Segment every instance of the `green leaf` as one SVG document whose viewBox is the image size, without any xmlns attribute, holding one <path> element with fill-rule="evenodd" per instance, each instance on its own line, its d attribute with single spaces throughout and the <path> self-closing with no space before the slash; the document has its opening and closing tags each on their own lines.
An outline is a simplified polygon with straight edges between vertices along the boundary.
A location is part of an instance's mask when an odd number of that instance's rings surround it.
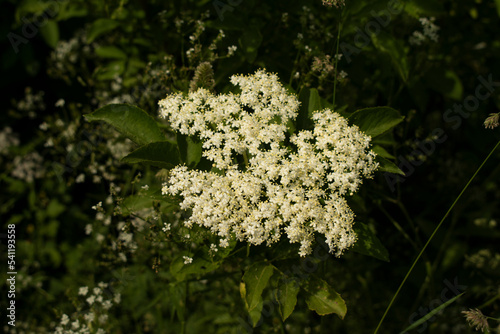
<svg viewBox="0 0 500 334">
<path fill-rule="evenodd" d="M 500 17 L 500 0 L 495 0 L 496 5 L 497 9 L 498 16 Z"/>
<path fill-rule="evenodd" d="M 249 268 L 242 278 L 244 285 L 242 289 L 245 293 L 245 302 L 254 326 L 256 325 L 260 318 L 263 304 L 262 297 L 262 293 L 273 273 L 273 266 L 265 263 L 257 263 Z"/>
<path fill-rule="evenodd" d="M 260 32 L 258 28 L 254 26 L 252 26 L 247 29 L 239 39 L 239 43 L 245 55 L 245 57 L 249 63 L 253 63 L 256 57 L 257 57 L 258 49 L 263 41 L 263 37 Z"/>
<path fill-rule="evenodd" d="M 130 164 L 141 163 L 165 169 L 170 169 L 181 163 L 179 151 L 177 145 L 167 141 L 155 142 L 140 147 L 123 158 L 122 157 L 121 162 Z"/>
<path fill-rule="evenodd" d="M 401 122 L 405 118 L 399 114 L 399 112 L 389 107 L 375 107 L 371 108 L 361 109 L 354 112 L 349 118 L 351 122 L 359 127 L 361 131 L 372 137 L 380 135 L 389 130 Z"/>
<path fill-rule="evenodd" d="M 51 48 L 55 48 L 59 40 L 59 28 L 57 22 L 53 20 L 49 20 L 45 25 L 41 26 L 40 31 L 42 36 L 44 40 Z"/>
<path fill-rule="evenodd" d="M 89 121 L 104 121 L 111 125 L 128 138 L 140 145 L 150 144 L 149 143 L 165 141 L 166 139 L 155 120 L 140 108 L 126 104 L 111 104 L 101 108 L 90 114 L 84 115 L 85 118 Z"/>
<path fill-rule="evenodd" d="M 377 171 L 382 172 L 387 172 L 395 174 L 397 174 L 405 176 L 405 173 L 399 169 L 397 165 L 390 161 L 380 156 L 376 156 L 376 160 L 379 164 Z"/>
<path fill-rule="evenodd" d="M 114 29 L 120 25 L 121 24 L 117 21 L 110 19 L 105 18 L 101 18 L 93 22 L 89 29 L 89 32 L 87 36 L 87 42 L 88 44 L 92 43 L 95 39 L 101 35 Z"/>
<path fill-rule="evenodd" d="M 354 231 L 356 232 L 358 239 L 351 249 L 353 251 L 364 255 L 371 256 L 383 261 L 389 262 L 389 254 L 387 250 L 376 236 L 372 231 L 367 225 L 357 221 L 354 225 Z"/>
<path fill-rule="evenodd" d="M 460 79 L 457 74 L 453 71 L 447 69 L 439 68 L 433 68 L 426 73 L 425 77 L 425 81 L 429 87 L 445 96 L 459 101 L 463 99 L 463 86 Z"/>
<path fill-rule="evenodd" d="M 299 95 L 300 106 L 297 117 L 296 122 L 298 130 L 308 129 L 312 129 L 314 125 L 309 113 L 311 92 L 309 88 L 304 88 L 300 90 Z"/>
<path fill-rule="evenodd" d="M 310 88 L 310 93 L 308 107 L 308 114 L 310 118 L 313 115 L 314 111 L 318 111 L 322 109 L 321 98 L 320 98 L 318 90 L 314 88 Z"/>
<path fill-rule="evenodd" d="M 370 149 L 374 152 L 379 156 L 385 158 L 391 159 L 395 159 L 395 157 L 388 152 L 387 153 L 386 149 L 379 145 L 375 145 Z"/>
<path fill-rule="evenodd" d="M 294 309 L 296 305 L 297 301 L 297 295 L 300 289 L 300 287 L 298 283 L 295 279 L 282 275 L 284 282 L 280 282 L 279 286 L 277 290 L 277 297 L 279 304 L 279 309 L 283 322 L 290 316 Z"/>
<path fill-rule="evenodd" d="M 375 47 L 380 51 L 388 55 L 390 58 L 393 65 L 404 82 L 407 82 L 409 75 L 409 70 L 408 61 L 401 41 L 397 40 L 392 36 L 388 34 L 382 32 L 378 34 L 372 34 L 371 38 Z"/>
<path fill-rule="evenodd" d="M 185 264 L 183 256 L 177 257 L 170 265 L 170 273 L 179 281 L 183 281 L 187 279 L 189 275 L 194 275 L 198 277 L 213 271 L 219 267 L 222 262 L 213 262 L 205 259 L 201 253 L 198 253 L 192 256 L 192 263 Z"/>
<path fill-rule="evenodd" d="M 101 46 L 95 50 L 96 55 L 103 58 L 109 58 L 126 59 L 127 55 L 122 50 L 115 46 Z"/>
<path fill-rule="evenodd" d="M 183 162 L 185 162 L 188 167 L 194 168 L 200 161 L 202 157 L 202 142 L 196 142 L 191 138 L 185 135 L 178 133 L 177 132 L 176 136 L 181 158 Z"/>
<path fill-rule="evenodd" d="M 97 80 L 102 81 L 109 80 L 113 80 L 117 77 L 124 73 L 126 64 L 125 60 L 115 60 L 117 61 L 112 61 L 106 65 L 102 67 L 98 67 L 95 72 L 95 77 L 96 75 Z"/>
<path fill-rule="evenodd" d="M 428 313 L 423 317 L 418 320 L 412 324 L 400 333 L 400 334 L 404 334 L 411 330 L 416 328 L 422 324 L 427 321 L 435 315 L 443 310 L 452 303 L 464 294 L 465 292 L 462 293 L 452 298 L 439 306 Z"/>
<path fill-rule="evenodd" d="M 325 315 L 335 313 L 342 319 L 344 318 L 347 311 L 346 305 L 344 301 L 341 297 L 328 283 L 312 274 L 309 279 L 303 286 L 303 288 L 306 293 L 306 302 L 310 310 L 314 311 L 320 315 Z"/>
<path fill-rule="evenodd" d="M 445 13 L 444 7 L 440 2 L 433 0 L 414 0 L 405 2 L 404 10 L 409 14 L 417 19 L 424 16 L 438 16 Z"/>
</svg>

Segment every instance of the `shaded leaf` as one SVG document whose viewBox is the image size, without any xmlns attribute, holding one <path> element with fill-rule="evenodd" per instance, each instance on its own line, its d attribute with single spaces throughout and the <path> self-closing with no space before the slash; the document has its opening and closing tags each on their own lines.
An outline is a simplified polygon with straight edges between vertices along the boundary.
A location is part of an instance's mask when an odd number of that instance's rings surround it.
<svg viewBox="0 0 500 334">
<path fill-rule="evenodd" d="M 310 91 L 308 107 L 308 114 L 311 118 L 314 112 L 322 109 L 321 98 L 320 98 L 318 90 L 314 88 L 311 88 Z"/>
<path fill-rule="evenodd" d="M 328 283 L 312 274 L 309 280 L 304 283 L 303 288 L 306 293 L 306 302 L 310 310 L 314 311 L 320 315 L 325 315 L 335 313 L 342 319 L 344 318 L 347 311 L 346 304 L 339 294 Z"/>
<path fill-rule="evenodd" d="M 386 149 L 379 145 L 375 145 L 370 149 L 374 152 L 379 156 L 388 159 L 395 159 L 395 157 L 388 152 L 387 151 Z"/>
<path fill-rule="evenodd" d="M 273 273 L 273 266 L 265 263 L 258 263 L 253 265 L 247 270 L 242 279 L 245 285 L 244 288 L 246 293 L 245 300 L 248 310 L 254 326 L 256 325 L 260 318 L 263 304 L 262 297 L 262 293 Z"/>
<path fill-rule="evenodd" d="M 409 74 L 409 70 L 408 61 L 402 43 L 391 36 L 391 35 L 382 32 L 378 34 L 372 34 L 371 38 L 375 47 L 380 51 L 388 55 L 390 58 L 393 65 L 404 82 L 408 81 Z"/>
<path fill-rule="evenodd" d="M 376 156 L 376 160 L 379 164 L 377 171 L 382 172 L 387 172 L 395 174 L 397 174 L 405 176 L 405 174 L 397 165 L 390 161 L 380 156 Z"/>
<path fill-rule="evenodd" d="M 111 104 L 101 108 L 90 114 L 84 115 L 85 118 L 89 121 L 104 121 L 111 125 L 128 138 L 140 145 L 150 144 L 149 143 L 165 141 L 166 139 L 155 120 L 140 108 L 126 104 Z"/>
<path fill-rule="evenodd" d="M 359 109 L 349 116 L 349 121 L 358 126 L 363 132 L 372 137 L 380 135 L 389 130 L 401 122 L 405 118 L 397 111 L 389 107 L 375 107 L 371 108 Z"/>
<path fill-rule="evenodd" d="M 279 286 L 277 290 L 277 297 L 279 304 L 279 309 L 283 322 L 290 316 L 294 309 L 296 305 L 297 301 L 297 295 L 300 289 L 298 282 L 294 279 L 289 278 L 283 275 L 282 278 L 285 282 L 280 282 Z"/>
<path fill-rule="evenodd" d="M 142 146 L 121 159 L 122 162 L 131 164 L 138 163 L 142 163 L 161 168 L 170 169 L 181 163 L 179 151 L 177 145 L 167 141 L 155 142 Z"/>
<path fill-rule="evenodd" d="M 239 40 L 240 47 L 241 47 L 246 58 L 249 63 L 253 63 L 258 53 L 258 49 L 263 41 L 263 37 L 258 28 L 254 26 L 245 29 L 245 31 Z"/>
<path fill-rule="evenodd" d="M 351 249 L 353 251 L 361 254 L 370 256 L 374 257 L 383 261 L 389 262 L 389 254 L 387 250 L 376 236 L 367 225 L 357 221 L 354 225 L 354 230 L 357 235 L 358 239 Z"/>
<path fill-rule="evenodd" d="M 40 31 L 42 36 L 44 40 L 50 47 L 55 48 L 59 40 L 59 27 L 56 21 L 52 20 L 50 20 L 44 25 L 40 27 Z"/>
<path fill-rule="evenodd" d="M 87 43 L 92 43 L 95 39 L 101 35 L 114 29 L 120 25 L 121 24 L 117 21 L 110 19 L 105 18 L 101 18 L 93 22 L 89 29 L 89 31 L 87 35 Z"/>
<path fill-rule="evenodd" d="M 109 58 L 126 59 L 127 55 L 122 50 L 115 46 L 103 46 L 96 48 L 95 53 L 100 57 L 105 58 Z"/>
</svg>

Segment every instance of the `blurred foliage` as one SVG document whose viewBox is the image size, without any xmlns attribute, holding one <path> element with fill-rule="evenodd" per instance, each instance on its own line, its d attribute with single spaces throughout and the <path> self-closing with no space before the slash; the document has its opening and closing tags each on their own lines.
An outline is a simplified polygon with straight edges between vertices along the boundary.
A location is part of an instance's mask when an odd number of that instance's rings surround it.
<svg viewBox="0 0 500 334">
<path fill-rule="evenodd" d="M 321 1 L 164 1 L 152 0 L 72 1 L 2 0 L 1 25 L 2 45 L 0 82 L 4 111 L 0 116 L 0 220 L 3 234 L 9 224 L 16 225 L 16 329 L 2 323 L 4 333 L 52 333 L 65 314 L 91 326 L 91 334 L 101 328 L 110 333 L 372 333 L 413 260 L 457 195 L 500 137 L 498 131 L 483 128 L 484 119 L 500 107 L 500 44 L 497 31 L 500 13 L 499 1 L 412 1 L 346 0 L 345 8 L 325 7 Z M 208 252 L 213 236 L 200 228 L 189 233 L 180 223 L 178 201 L 161 196 L 161 184 L 169 174 L 153 166 L 123 164 L 120 160 L 139 146 L 105 123 L 88 123 L 83 116 L 111 103 L 134 104 L 154 118 L 166 139 L 185 143 L 185 155 L 198 144 L 175 136 L 168 124 L 157 120 L 157 101 L 170 93 L 190 90 L 198 67 L 205 62 L 213 66 L 215 92 L 224 93 L 231 89 L 228 79 L 232 74 L 249 74 L 262 67 L 277 74 L 290 91 L 296 93 L 302 103 L 301 115 L 307 115 L 309 106 L 333 107 L 346 117 L 363 108 L 387 106 L 405 116 L 401 124 L 373 140 L 378 154 L 387 162 L 386 169 L 398 166 L 407 176 L 379 173 L 349 200 L 360 223 L 358 233 L 371 236 L 388 250 L 390 263 L 382 251 L 375 258 L 356 248 L 338 259 L 330 255 L 301 259 L 285 239 L 271 249 L 236 243 L 214 257 Z M 398 333 L 437 306 L 456 296 L 450 284 L 464 286 L 467 293 L 416 330 L 429 333 L 472 332 L 460 311 L 476 307 L 495 318 L 500 314 L 500 252 L 499 245 L 500 154 L 497 150 L 484 167 L 445 222 L 407 282 L 381 329 L 385 333 Z M 264 302 L 262 317 L 246 310 L 259 302 L 249 297 L 248 272 L 259 271 L 267 278 L 263 288 L 255 286 Z M 321 311 L 324 292 L 338 293 L 348 308 L 344 318 Z M 113 303 L 108 311 L 78 292 L 81 287 L 97 288 L 100 281 L 109 284 L 101 294 Z M 419 18 L 433 18 L 437 28 L 438 42 L 428 39 L 417 45 L 409 40 L 425 30 Z M 310 127 L 305 117 L 296 125 L 297 130 Z M 194 256 L 191 266 L 183 266 L 183 256 Z M 341 59 L 334 62 L 339 35 Z M 306 277 L 309 282 L 297 292 L 296 286 Z M 7 298 L 1 298 L 0 307 L 7 308 Z M 295 311 L 289 310 L 296 296 Z"/>
</svg>

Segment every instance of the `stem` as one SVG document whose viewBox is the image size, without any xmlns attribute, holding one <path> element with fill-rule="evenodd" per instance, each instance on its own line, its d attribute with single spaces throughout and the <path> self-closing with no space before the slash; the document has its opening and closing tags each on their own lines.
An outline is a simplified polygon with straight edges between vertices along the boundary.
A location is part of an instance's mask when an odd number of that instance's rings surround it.
<svg viewBox="0 0 500 334">
<path fill-rule="evenodd" d="M 387 314 L 403 286 L 414 268 L 416 264 L 428 246 L 442 224 L 463 194 L 473 180 L 484 165 L 500 144 L 500 140 L 491 151 L 462 190 L 451 206 L 448 210 L 435 229 L 420 252 L 407 273 L 393 297 L 385 311 L 381 319 L 374 332 L 374 334 L 377 333 Z"/>
<path fill-rule="evenodd" d="M 340 13 L 338 29 L 337 44 L 336 48 L 336 52 L 334 62 L 335 62 L 334 67 L 335 72 L 334 81 L 333 100 L 333 109 L 335 110 L 336 91 L 337 81 L 337 71 L 338 59 L 338 55 L 340 40 L 341 23 L 342 15 L 342 10 Z"/>
</svg>

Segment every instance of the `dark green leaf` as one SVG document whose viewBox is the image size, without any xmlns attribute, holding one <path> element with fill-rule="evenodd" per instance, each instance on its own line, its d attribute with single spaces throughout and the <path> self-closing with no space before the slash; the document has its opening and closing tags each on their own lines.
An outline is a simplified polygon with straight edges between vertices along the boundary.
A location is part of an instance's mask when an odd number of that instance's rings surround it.
<svg viewBox="0 0 500 334">
<path fill-rule="evenodd" d="M 248 62 L 253 63 L 258 53 L 258 49 L 262 43 L 263 37 L 260 32 L 258 28 L 254 26 L 245 29 L 245 31 L 238 41 Z"/>
<path fill-rule="evenodd" d="M 280 280 L 277 292 L 278 296 L 279 308 L 282 319 L 284 321 L 290 316 L 294 309 L 296 305 L 297 301 L 297 295 L 299 291 L 300 287 L 298 283 L 295 279 L 290 278 L 283 275 L 281 279 L 285 282 L 281 282 Z"/>
<path fill-rule="evenodd" d="M 111 104 L 101 108 L 90 114 L 84 115 L 85 118 L 89 121 L 104 121 L 111 125 L 128 138 L 140 145 L 144 145 L 149 143 L 165 141 L 166 139 L 155 120 L 140 108 L 131 105 L 123 104 Z"/>
<path fill-rule="evenodd" d="M 312 274 L 307 282 L 302 286 L 306 293 L 306 302 L 310 310 L 314 311 L 320 315 L 325 315 L 335 313 L 342 319 L 344 318 L 347 311 L 346 304 L 339 294 L 328 283 Z"/>
<path fill-rule="evenodd" d="M 101 46 L 95 50 L 96 54 L 100 57 L 105 58 L 110 58 L 125 59 L 128 57 L 127 56 L 122 50 L 115 46 Z"/>
<path fill-rule="evenodd" d="M 351 122 L 359 127 L 361 131 L 372 137 L 380 135 L 389 130 L 401 122 L 405 118 L 399 114 L 399 112 L 389 107 L 376 107 L 372 108 L 361 109 L 354 112 L 349 118 L 350 122 Z"/>
<path fill-rule="evenodd" d="M 273 266 L 265 263 L 257 263 L 249 268 L 243 277 L 245 296 L 245 300 L 249 313 L 255 327 L 260 318 L 263 304 L 262 297 L 262 293 L 273 273 Z"/>
<path fill-rule="evenodd" d="M 101 35 L 114 29 L 120 25 L 121 24 L 117 21 L 110 19 L 105 18 L 101 18 L 93 22 L 89 29 L 89 31 L 87 37 L 87 43 L 92 43 L 95 39 Z"/>
<path fill-rule="evenodd" d="M 383 147 L 379 145 L 376 145 L 374 146 L 370 149 L 378 155 L 376 156 L 378 156 L 389 159 L 395 159 L 395 157 L 388 152 Z"/>
<path fill-rule="evenodd" d="M 125 60 L 115 60 L 117 61 L 112 61 L 104 66 L 96 69 L 95 74 L 97 80 L 102 81 L 109 80 L 113 80 L 124 73 L 126 64 Z"/>
<path fill-rule="evenodd" d="M 59 27 L 56 21 L 52 20 L 50 20 L 44 25 L 40 27 L 40 31 L 42 36 L 44 40 L 50 47 L 55 48 L 59 40 Z"/>
<path fill-rule="evenodd" d="M 161 142 L 155 142 L 142 146 L 121 159 L 122 162 L 131 164 L 138 163 L 142 163 L 161 168 L 170 169 L 181 163 L 179 151 L 176 144 L 166 141 Z"/>
<path fill-rule="evenodd" d="M 354 231 L 356 232 L 358 239 L 351 249 L 353 251 L 361 254 L 370 256 L 374 257 L 383 261 L 389 262 L 389 254 L 387 250 L 376 236 L 371 230 L 368 226 L 360 222 L 356 222 L 354 225 Z"/>
<path fill-rule="evenodd" d="M 382 172 L 387 172 L 395 174 L 397 174 L 405 176 L 405 173 L 399 169 L 397 165 L 390 161 L 380 156 L 376 156 L 376 160 L 379 164 L 377 171 Z"/>
<path fill-rule="evenodd" d="M 380 32 L 382 33 L 372 35 L 372 40 L 375 47 L 380 51 L 388 55 L 391 60 L 393 65 L 397 71 L 404 82 L 408 81 L 409 73 L 409 68 L 407 58 L 401 41 L 397 40 L 389 34 L 384 33 Z"/>
<path fill-rule="evenodd" d="M 182 161 L 186 163 L 189 167 L 194 168 L 200 162 L 202 155 L 202 142 L 196 142 L 191 138 L 185 135 L 178 133 L 177 132 L 176 136 Z"/>
<path fill-rule="evenodd" d="M 310 88 L 310 93 L 308 107 L 308 114 L 310 118 L 312 116 L 314 111 L 318 111 L 322 109 L 321 98 L 320 98 L 318 90 L 314 88 Z"/>
</svg>

